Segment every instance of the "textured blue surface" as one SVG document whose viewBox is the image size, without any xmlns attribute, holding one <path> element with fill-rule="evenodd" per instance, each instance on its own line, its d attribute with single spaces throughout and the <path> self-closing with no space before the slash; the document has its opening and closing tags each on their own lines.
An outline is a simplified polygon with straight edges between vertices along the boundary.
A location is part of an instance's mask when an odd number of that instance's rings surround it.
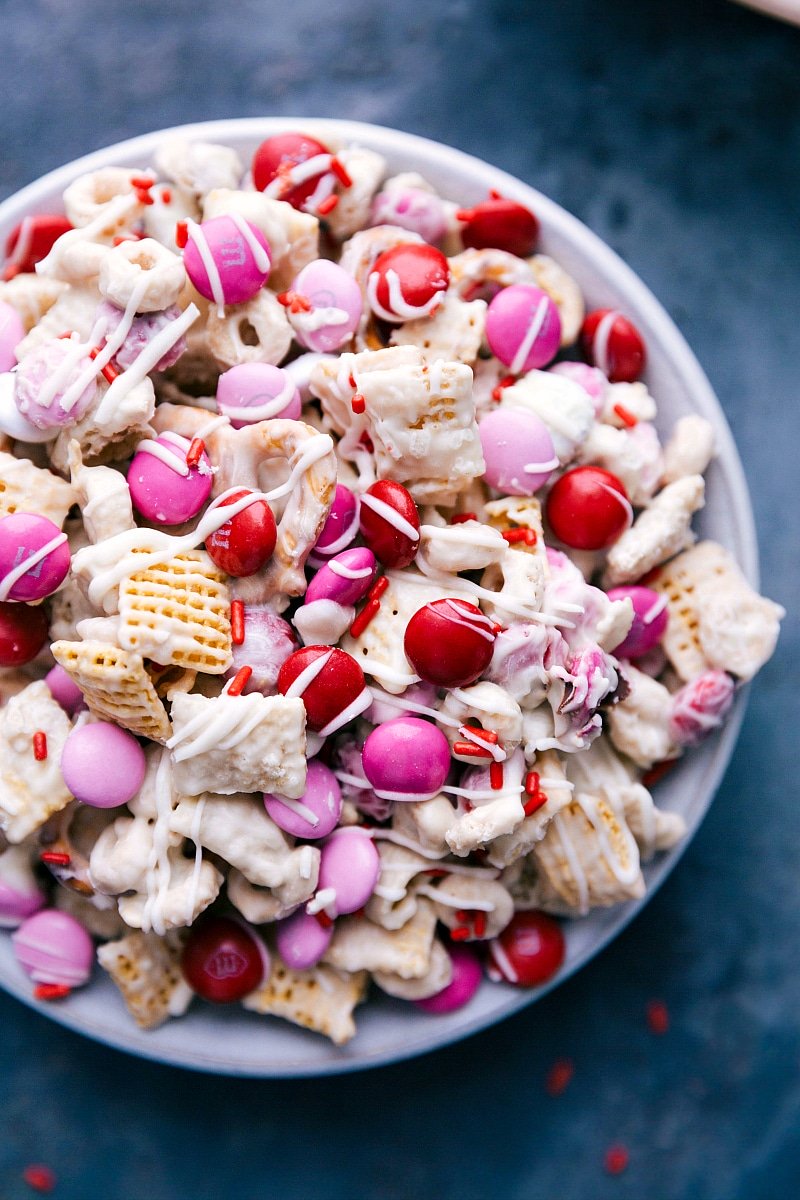
<svg viewBox="0 0 800 1200">
<path fill-rule="evenodd" d="M 716 804 L 674 875 L 630 929 L 600 958 L 543 1002 L 493 1031 L 419 1061 L 341 1080 L 265 1084 L 198 1077 L 136 1061 L 75 1037 L 0 995 L 0 1197 L 12 1200 L 28 1195 L 20 1173 L 29 1161 L 48 1161 L 59 1173 L 58 1200 L 217 1200 L 484 1199 L 788 1200 L 800 1194 L 800 1012 L 796 750 L 790 735 L 798 654 L 798 623 L 791 617 L 776 658 L 755 683 L 742 738 Z M 191 119 L 280 113 L 353 117 L 427 134 L 494 161 L 555 197 L 613 245 L 660 297 L 692 344 L 724 404 L 748 473 L 760 533 L 764 590 L 791 608 L 799 591 L 796 508 L 800 407 L 796 374 L 800 133 L 799 34 L 720 0 L 529 4 L 507 0 L 408 0 L 395 11 L 372 0 L 212 3 L 208 0 L 2 0 L 4 47 L 0 83 L 3 141 L 0 192 L 5 195 L 54 165 L 124 136 Z M 572 1057 L 576 1075 L 562 1098 L 548 1098 L 543 1081 L 554 1058 Z M 673 1022 L 668 1036 L 656 1039 L 647 1029 L 643 1009 L 652 996 L 667 1001 Z M 603 1152 L 614 1141 L 628 1146 L 631 1166 L 616 1179 L 603 1174 Z"/>
</svg>

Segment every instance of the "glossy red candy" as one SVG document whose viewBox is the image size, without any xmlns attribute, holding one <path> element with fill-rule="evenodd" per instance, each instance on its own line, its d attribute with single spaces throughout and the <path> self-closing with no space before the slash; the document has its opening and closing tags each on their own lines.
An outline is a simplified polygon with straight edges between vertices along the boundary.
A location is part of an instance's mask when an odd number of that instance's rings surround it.
<svg viewBox="0 0 800 1200">
<path fill-rule="evenodd" d="M 305 705 L 308 727 L 326 737 L 365 710 L 372 702 L 372 696 L 366 687 L 363 672 L 354 658 L 342 649 L 325 646 L 308 646 L 291 654 L 283 663 L 278 674 L 278 690 L 285 696 L 299 696 Z"/>
<path fill-rule="evenodd" d="M 558 539 L 566 545 L 580 550 L 598 550 L 612 545 L 631 524 L 632 510 L 623 484 L 616 476 L 602 468 L 594 466 L 581 466 L 565 472 L 552 488 L 546 500 L 546 515 L 552 529 Z"/>
<path fill-rule="evenodd" d="M 267 501 L 257 500 L 247 507 L 209 536 L 205 542 L 205 548 L 215 564 L 223 571 L 232 576 L 245 577 L 253 575 L 263 567 L 274 551 L 276 542 L 276 522 Z M 220 507 L 230 504 L 248 493 L 250 489 L 241 489 L 220 503 Z"/>
<path fill-rule="evenodd" d="M 517 912 L 498 938 L 489 944 L 490 962 L 505 981 L 521 987 L 530 987 L 542 984 L 552 977 L 562 965 L 565 952 L 565 944 L 561 927 L 552 917 L 537 911 Z"/>
<path fill-rule="evenodd" d="M 361 498 L 359 522 L 360 532 L 366 544 L 384 566 L 391 568 L 401 568 L 409 565 L 415 558 L 419 544 L 420 521 L 416 506 L 408 490 L 400 483 L 384 480 L 374 483 Z"/>
<path fill-rule="evenodd" d="M 292 169 L 320 155 L 327 155 L 331 153 L 326 146 L 314 138 L 299 132 L 290 132 L 271 137 L 262 142 L 255 152 L 252 164 L 253 183 L 258 191 L 263 191 L 280 174 L 287 178 L 278 198 L 288 202 L 294 207 L 300 209 L 317 188 L 322 171 L 316 172 L 309 178 L 293 184 L 289 174 Z"/>
<path fill-rule="evenodd" d="M 63 214 L 44 214 L 28 215 L 13 229 L 6 241 L 5 252 L 8 259 L 3 272 L 3 279 L 13 278 L 16 274 L 33 272 L 37 263 L 46 257 L 57 239 L 73 227 Z"/>
<path fill-rule="evenodd" d="M 46 614 L 40 606 L 35 607 L 22 603 L 0 602 L 0 667 L 19 667 L 34 659 L 46 641 L 48 633 L 48 622 Z"/>
<path fill-rule="evenodd" d="M 587 361 L 601 370 L 612 383 L 623 382 L 632 382 L 638 379 L 644 369 L 646 361 L 646 350 L 644 342 L 636 327 L 622 314 L 612 309 L 598 309 L 588 314 L 584 320 L 581 331 L 581 345 Z"/>
<path fill-rule="evenodd" d="M 494 624 L 473 603 L 460 599 L 443 598 L 426 604 L 413 615 L 406 629 L 404 641 L 404 651 L 415 672 L 426 682 L 443 687 L 460 687 L 472 683 L 483 673 L 490 661 L 496 636 Z"/>
<path fill-rule="evenodd" d="M 378 316 L 394 323 L 430 316 L 439 305 L 441 296 L 448 288 L 450 275 L 447 259 L 438 249 L 423 243 L 404 243 L 383 252 L 376 260 L 368 279 L 368 294 L 371 306 Z"/>
<path fill-rule="evenodd" d="M 193 990 L 204 999 L 217 1003 L 229 1003 L 239 1000 L 259 986 L 263 979 L 265 971 L 264 953 L 253 935 L 235 920 L 223 917 L 210 917 L 202 920 L 191 928 L 182 955 L 182 968 L 185 979 Z"/>
<path fill-rule="evenodd" d="M 492 197 L 477 204 L 471 209 L 458 212 L 458 219 L 464 223 L 460 231 L 463 245 L 467 248 L 483 249 L 488 248 L 499 249 L 523 258 L 533 253 L 539 236 L 539 221 L 532 212 L 516 201 L 502 197 Z"/>
</svg>

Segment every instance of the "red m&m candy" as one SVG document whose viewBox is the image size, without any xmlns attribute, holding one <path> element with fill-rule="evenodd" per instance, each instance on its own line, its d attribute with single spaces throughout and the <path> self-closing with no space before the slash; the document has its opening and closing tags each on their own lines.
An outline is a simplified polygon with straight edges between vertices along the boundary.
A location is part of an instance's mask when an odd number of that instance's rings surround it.
<svg viewBox="0 0 800 1200">
<path fill-rule="evenodd" d="M 20 273 L 34 272 L 36 264 L 47 256 L 55 243 L 64 233 L 72 229 L 72 225 L 64 215 L 43 213 L 26 216 L 12 231 L 6 242 L 5 250 L 8 260 L 3 271 L 2 278 L 8 280 Z"/>
<path fill-rule="evenodd" d="M 581 332 L 581 345 L 588 362 L 600 369 L 611 382 L 633 382 L 640 377 L 646 362 L 646 351 L 643 339 L 634 325 L 616 309 L 598 309 L 588 314 L 584 320 Z"/>
<path fill-rule="evenodd" d="M 414 614 L 407 626 L 404 641 L 404 650 L 416 673 L 425 681 L 441 687 L 460 687 L 474 682 L 486 668 L 491 660 L 496 633 L 494 624 L 472 603 L 459 599 L 444 598 L 428 603 Z"/>
<path fill-rule="evenodd" d="M 263 500 L 256 500 L 209 536 L 205 542 L 205 548 L 215 564 L 227 574 L 237 577 L 248 577 L 258 572 L 267 562 L 275 548 L 277 534 L 275 520 L 269 504 Z M 249 493 L 250 489 L 241 489 L 220 501 L 219 508 L 231 504 Z"/>
<path fill-rule="evenodd" d="M 563 963 L 565 951 L 564 937 L 559 924 L 546 914 L 536 911 L 517 912 L 501 934 L 488 945 L 491 965 L 503 980 L 521 987 L 530 987 L 542 984 L 552 977 Z"/>
<path fill-rule="evenodd" d="M 375 483 L 362 495 L 360 509 L 360 532 L 367 545 L 383 565 L 392 568 L 401 568 L 409 565 L 415 558 L 419 544 L 420 523 L 416 506 L 408 490 L 401 484 L 391 481 L 383 480 Z"/>
<path fill-rule="evenodd" d="M 447 259 L 439 250 L 427 244 L 410 242 L 393 247 L 379 255 L 368 278 L 367 289 L 369 303 L 376 315 L 391 323 L 399 323 L 430 316 L 439 305 L 449 283 L 450 274 Z"/>
<path fill-rule="evenodd" d="M 539 236 L 539 221 L 532 212 L 516 201 L 497 196 L 493 196 L 468 210 L 459 210 L 456 215 L 458 220 L 462 222 L 461 239 L 465 248 L 484 249 L 499 249 L 523 258 L 533 253 Z"/>
<path fill-rule="evenodd" d="M 602 468 L 594 466 L 581 466 L 568 471 L 555 483 L 548 496 L 546 504 L 546 515 L 556 537 L 568 547 L 585 550 L 598 550 L 612 545 L 629 526 L 632 520 L 632 509 L 623 484 L 616 476 Z"/>
<path fill-rule="evenodd" d="M 258 191 L 269 189 L 268 193 L 300 210 L 318 188 L 321 176 L 330 170 L 330 152 L 326 146 L 314 138 L 300 132 L 289 132 L 271 137 L 262 142 L 255 152 L 252 165 L 253 182 Z"/>
<path fill-rule="evenodd" d="M 0 602 L 0 667 L 19 667 L 34 659 L 46 641 L 48 633 L 48 618 L 41 607 L 32 607 L 22 603 Z"/>
<path fill-rule="evenodd" d="M 282 664 L 278 677 L 278 690 L 285 696 L 302 698 L 306 710 L 308 727 L 324 736 L 328 736 L 364 711 L 372 702 L 372 695 L 366 687 L 363 672 L 354 658 L 342 649 L 325 646 L 308 646 L 291 654 Z"/>
<path fill-rule="evenodd" d="M 239 1000 L 257 988 L 264 978 L 269 962 L 266 950 L 248 929 L 230 918 L 214 917 L 205 919 L 191 928 L 182 955 L 182 968 L 185 979 L 196 993 L 205 999 L 217 1003 L 228 1003 Z"/>
</svg>

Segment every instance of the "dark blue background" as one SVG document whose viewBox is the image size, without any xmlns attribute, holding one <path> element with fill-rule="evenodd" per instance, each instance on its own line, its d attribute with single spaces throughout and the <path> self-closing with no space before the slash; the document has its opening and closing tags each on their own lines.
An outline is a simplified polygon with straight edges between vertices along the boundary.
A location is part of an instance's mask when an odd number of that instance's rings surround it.
<svg viewBox="0 0 800 1200">
<path fill-rule="evenodd" d="M 0 995 L 0 1197 L 29 1196 L 20 1174 L 27 1162 L 46 1161 L 59 1173 L 58 1200 L 205 1200 L 484 1199 L 788 1200 L 800 1193 L 800 1013 L 796 753 L 798 628 L 790 619 L 777 657 L 756 682 L 739 746 L 713 810 L 675 874 L 636 922 L 599 960 L 523 1015 L 458 1046 L 398 1067 L 320 1082 L 260 1083 L 196 1076 L 143 1063 L 81 1040 Z M 797 566 L 798 350 L 799 33 L 721 0 L 557 0 L 539 4 L 494 0 L 409 0 L 389 7 L 378 0 L 225 0 L 2 0 L 0 192 L 5 195 L 52 166 L 121 137 L 182 121 L 237 115 L 296 114 L 354 117 L 430 135 L 492 160 L 552 195 L 611 243 L 660 297 L 696 350 L 727 411 L 747 470 L 760 533 L 765 590 L 790 607 L 800 589 Z M 572 1057 L 576 1075 L 564 1096 L 548 1098 L 543 1081 L 554 1058 Z M 668 1002 L 673 1026 L 663 1039 L 648 1032 L 643 1009 L 652 996 Z M 629 1147 L 630 1167 L 616 1179 L 603 1174 L 603 1154 L 616 1141 Z"/>
</svg>

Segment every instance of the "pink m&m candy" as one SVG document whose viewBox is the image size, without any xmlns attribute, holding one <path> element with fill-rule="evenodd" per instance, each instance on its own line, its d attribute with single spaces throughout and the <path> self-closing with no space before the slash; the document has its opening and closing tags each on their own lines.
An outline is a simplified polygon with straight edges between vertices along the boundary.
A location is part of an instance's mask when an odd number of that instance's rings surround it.
<svg viewBox="0 0 800 1200">
<path fill-rule="evenodd" d="M 668 622 L 667 602 L 666 597 L 647 587 L 635 585 L 613 588 L 607 592 L 608 600 L 617 601 L 629 598 L 633 607 L 633 621 L 630 629 L 624 640 L 613 651 L 614 657 L 633 659 L 646 654 L 659 644 L 666 630 Z"/>
<path fill-rule="evenodd" d="M 444 1014 L 458 1010 L 466 1005 L 478 989 L 482 980 L 482 970 L 479 960 L 473 952 L 462 946 L 454 945 L 448 951 L 452 965 L 452 978 L 450 983 L 441 991 L 432 996 L 414 1002 L 418 1008 L 433 1014 Z"/>
<path fill-rule="evenodd" d="M 293 380 L 281 368 L 265 363 L 248 363 L 234 366 L 220 375 L 216 393 L 217 407 L 220 413 L 230 418 L 233 428 L 238 429 L 249 424 L 276 418 L 298 420 L 301 414 L 301 399 Z"/>
<path fill-rule="evenodd" d="M 344 915 L 352 913 L 363 907 L 372 894 L 380 874 L 381 862 L 378 852 L 370 836 L 362 830 L 354 828 L 342 828 L 334 833 L 322 848 L 317 895 L 321 901 L 323 893 L 331 891 L 336 895 L 325 901 L 324 908 L 329 915 Z"/>
<path fill-rule="evenodd" d="M 0 928 L 14 928 L 27 918 L 44 907 L 47 901 L 44 893 L 39 886 L 30 865 L 28 852 L 20 847 L 12 845 L 0 855 Z"/>
<path fill-rule="evenodd" d="M 116 725 L 106 722 L 94 722 L 73 729 L 64 743 L 60 765 L 65 784 L 76 799 L 94 808 L 113 808 L 125 804 L 138 793 L 145 776 L 146 762 L 143 750 L 134 736 Z"/>
<path fill-rule="evenodd" d="M 318 963 L 328 948 L 333 937 L 334 927 L 332 922 L 324 925 L 313 915 L 308 914 L 304 909 L 300 909 L 285 919 L 277 922 L 275 934 L 276 947 L 282 960 L 287 966 L 296 970 L 310 969 Z"/>
<path fill-rule="evenodd" d="M 447 739 L 438 727 L 427 721 L 414 717 L 401 717 L 384 723 L 371 732 L 364 743 L 362 758 L 364 774 L 378 796 L 385 799 L 405 801 L 416 801 L 429 799 L 436 795 L 446 780 L 451 760 L 450 749 Z"/>
<path fill-rule="evenodd" d="M 674 694 L 669 726 L 670 735 L 679 746 L 690 746 L 698 743 L 721 723 L 734 701 L 735 687 L 732 677 L 722 670 L 708 669 L 688 682 Z"/>
<path fill-rule="evenodd" d="M 549 369 L 552 373 L 560 375 L 578 384 L 592 400 L 596 416 L 602 409 L 605 395 L 608 385 L 608 381 L 601 370 L 585 363 L 566 361 L 553 364 Z"/>
<path fill-rule="evenodd" d="M 78 987 L 86 983 L 90 977 L 94 958 L 94 947 L 91 937 L 82 924 L 69 914 L 53 909 L 45 909 L 28 918 L 12 935 L 14 952 L 20 966 L 35 983 L 49 984 L 70 988 Z"/>
<path fill-rule="evenodd" d="M 75 423 L 83 417 L 95 399 L 97 387 L 92 364 L 83 345 L 68 338 L 58 338 L 43 342 L 22 360 L 15 373 L 14 399 L 19 413 L 35 427 L 41 430 L 55 430 Z"/>
<path fill-rule="evenodd" d="M 189 440 L 173 433 L 164 433 L 154 441 L 148 440 L 139 443 L 128 470 L 127 479 L 134 507 L 147 520 L 166 525 L 182 524 L 197 515 L 210 496 L 213 480 L 210 463 L 204 451 L 200 454 L 197 465 L 188 466 L 187 457 L 191 444 Z"/>
<path fill-rule="evenodd" d="M 0 300 L 0 372 L 9 371 L 17 362 L 15 352 L 16 348 L 25 336 L 25 328 L 17 311 L 8 303 Z"/>
<path fill-rule="evenodd" d="M 520 374 L 546 365 L 554 358 L 559 348 L 561 333 L 561 322 L 557 307 L 547 293 L 532 285 L 518 284 L 503 289 L 491 300 L 486 319 L 486 337 L 493 354 L 514 374 Z"/>
<path fill-rule="evenodd" d="M 559 464 L 551 435 L 543 422 L 536 414 L 520 409 L 503 407 L 491 409 L 479 423 L 479 434 L 486 466 L 483 477 L 489 485 L 509 495 L 530 496 L 547 482 Z"/>
<path fill-rule="evenodd" d="M 191 282 L 204 297 L 215 302 L 219 306 L 241 304 L 252 298 L 268 280 L 271 262 L 270 247 L 263 233 L 255 226 L 237 214 L 216 217 L 198 224 L 192 220 L 187 222 L 188 240 L 184 250 L 184 264 Z"/>
<path fill-rule="evenodd" d="M 51 520 L 38 514 L 17 512 L 0 519 L 0 601 L 30 602 L 42 599 L 57 590 L 69 571 L 71 559 L 67 538 Z"/>
<path fill-rule="evenodd" d="M 53 697 L 60 706 L 71 716 L 85 706 L 84 697 L 81 690 L 68 673 L 62 666 L 56 665 L 45 675 L 45 681 Z"/>
<path fill-rule="evenodd" d="M 330 599 L 343 606 L 352 606 L 365 596 L 374 581 L 377 565 L 375 556 L 372 551 L 365 547 L 356 547 L 342 552 L 332 558 L 320 568 L 309 584 L 305 596 L 305 603 L 310 603 L 322 599 Z"/>
<path fill-rule="evenodd" d="M 383 189 L 374 197 L 371 214 L 371 225 L 391 224 L 417 234 L 430 243 L 437 243 L 443 238 L 447 228 L 447 220 L 443 200 L 434 193 L 399 178 L 387 181 Z"/>
<path fill-rule="evenodd" d="M 264 794 L 264 802 L 267 812 L 278 827 L 294 837 L 309 839 L 316 839 L 328 836 L 336 827 L 341 813 L 342 798 L 338 780 L 332 771 L 320 761 L 309 761 L 305 793 L 299 800 L 290 800 L 280 795 Z"/>
<path fill-rule="evenodd" d="M 354 277 L 337 264 L 325 259 L 318 259 L 306 265 L 294 280 L 289 291 L 279 298 L 286 303 L 287 316 L 294 331 L 295 340 L 306 349 L 318 352 L 329 353 L 339 349 L 351 339 L 358 325 L 363 309 L 361 290 Z"/>
<path fill-rule="evenodd" d="M 352 491 L 341 483 L 337 483 L 333 502 L 330 511 L 320 534 L 315 544 L 311 561 L 313 566 L 314 559 L 327 559 L 348 547 L 355 538 L 359 530 L 359 503 Z"/>
</svg>

